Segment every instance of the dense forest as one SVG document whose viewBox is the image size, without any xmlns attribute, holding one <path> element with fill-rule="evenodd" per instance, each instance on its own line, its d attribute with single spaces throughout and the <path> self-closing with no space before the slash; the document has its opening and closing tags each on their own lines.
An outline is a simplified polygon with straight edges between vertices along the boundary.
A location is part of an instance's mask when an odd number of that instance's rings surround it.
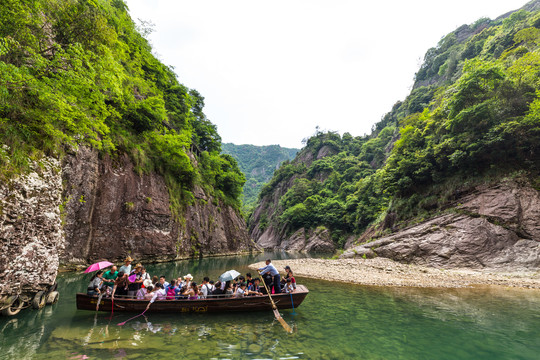
<svg viewBox="0 0 540 360">
<path fill-rule="evenodd" d="M 292 160 L 298 151 L 298 149 L 280 147 L 280 145 L 259 146 L 253 145 L 237 145 L 230 143 L 223 143 L 222 146 L 223 153 L 232 155 L 237 161 L 240 169 L 244 174 L 246 178 L 246 182 L 243 188 L 243 195 L 242 208 L 245 214 L 250 212 L 255 205 L 262 187 L 271 179 L 274 172 L 284 160 Z"/>
<path fill-rule="evenodd" d="M 350 133 L 318 132 L 308 140 L 296 159 L 281 166 L 272 179 L 262 190 L 260 200 L 272 194 L 279 184 L 289 181 L 294 183 L 281 199 L 276 211 L 251 220 L 251 226 L 267 227 L 270 223 L 290 233 L 302 227 L 307 229 L 323 226 L 330 230 L 336 243 L 343 245 L 349 234 L 361 234 L 370 226 L 385 224 L 387 230 L 421 220 L 439 211 L 451 211 L 452 201 L 458 194 L 477 184 L 511 176 L 526 177 L 536 185 L 540 161 L 540 2 L 533 1 L 520 10 L 493 20 L 483 18 L 471 25 L 464 25 L 440 40 L 437 46 L 427 51 L 423 64 L 416 75 L 414 88 L 404 101 L 396 103 L 392 110 L 373 126 L 372 135 L 354 138 Z M 310 152 L 315 157 L 324 146 L 328 155 L 307 164 L 301 160 Z"/>
<path fill-rule="evenodd" d="M 152 55 L 152 48 L 144 36 L 150 29 L 136 25 L 130 18 L 126 4 L 121 0 L 31 0 L 25 1 L 3 0 L 0 9 L 0 170 L 0 179 L 26 172 L 30 162 L 49 156 L 60 158 L 67 152 L 74 151 L 80 146 L 90 146 L 111 157 L 124 153 L 129 155 L 139 173 L 158 172 L 165 177 L 171 198 L 172 209 L 176 211 L 194 200 L 192 192 L 195 186 L 200 186 L 209 194 L 239 209 L 241 192 L 245 179 L 232 156 L 221 153 L 221 139 L 215 127 L 203 113 L 204 99 L 197 91 L 186 87 L 178 81 L 173 69 L 163 64 Z"/>
</svg>

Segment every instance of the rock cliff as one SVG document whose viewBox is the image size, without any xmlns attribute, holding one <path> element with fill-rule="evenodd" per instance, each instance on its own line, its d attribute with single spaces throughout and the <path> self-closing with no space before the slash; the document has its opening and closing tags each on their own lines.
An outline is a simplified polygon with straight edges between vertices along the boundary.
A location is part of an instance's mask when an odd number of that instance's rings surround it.
<svg viewBox="0 0 540 360">
<path fill-rule="evenodd" d="M 126 154 L 113 159 L 107 156 L 100 157 L 97 151 L 82 147 L 77 152 L 66 156 L 61 163 L 54 159 L 46 159 L 35 165 L 33 172 L 0 185 L 0 296 L 20 293 L 24 291 L 34 292 L 54 282 L 58 268 L 62 265 L 70 266 L 83 265 L 104 259 L 117 262 L 127 255 L 140 262 L 163 261 L 198 256 L 235 254 L 250 251 L 258 248 L 249 237 L 244 220 L 237 211 L 208 195 L 199 186 L 194 189 L 194 203 L 182 209 L 177 219 L 171 212 L 168 189 L 162 176 L 155 174 L 137 175 L 131 162 Z"/>
<path fill-rule="evenodd" d="M 47 159 L 37 163 L 33 163 L 32 170 L 28 174 L 6 181 L 0 182 L 0 300 L 6 295 L 44 290 L 46 286 L 54 283 L 59 263 L 59 256 L 65 245 L 62 229 L 60 212 L 62 183 L 60 163 L 53 159 Z"/>
<path fill-rule="evenodd" d="M 420 264 L 446 268 L 486 268 L 510 270 L 534 269 L 540 267 L 540 193 L 526 182 L 512 180 L 502 182 L 493 186 L 479 188 L 458 200 L 454 210 L 388 236 L 352 247 L 342 254 L 342 258 L 380 256 L 407 263 Z"/>
<path fill-rule="evenodd" d="M 61 256 L 62 263 L 67 264 L 86 263 L 101 259 L 119 260 L 128 254 L 138 261 L 162 261 L 201 255 L 212 255 L 231 254 L 249 251 L 255 248 L 250 239 L 243 219 L 234 209 L 207 195 L 200 187 L 195 187 L 194 192 L 195 199 L 193 204 L 186 207 L 176 220 L 171 212 L 168 189 L 162 176 L 155 174 L 137 175 L 132 164 L 126 154 L 113 160 L 106 156 L 100 159 L 95 151 L 82 147 L 78 153 L 67 156 L 63 166 L 64 194 L 66 214 L 65 229 L 68 246 Z"/>
</svg>

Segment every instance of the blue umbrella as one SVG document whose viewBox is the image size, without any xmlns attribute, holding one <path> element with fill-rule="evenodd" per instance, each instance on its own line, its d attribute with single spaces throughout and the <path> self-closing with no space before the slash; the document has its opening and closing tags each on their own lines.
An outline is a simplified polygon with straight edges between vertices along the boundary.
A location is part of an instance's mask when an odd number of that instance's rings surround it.
<svg viewBox="0 0 540 360">
<path fill-rule="evenodd" d="M 225 272 L 221 275 L 220 274 L 219 280 L 222 282 L 230 281 L 241 275 L 238 271 L 234 270 L 230 270 Z"/>
</svg>

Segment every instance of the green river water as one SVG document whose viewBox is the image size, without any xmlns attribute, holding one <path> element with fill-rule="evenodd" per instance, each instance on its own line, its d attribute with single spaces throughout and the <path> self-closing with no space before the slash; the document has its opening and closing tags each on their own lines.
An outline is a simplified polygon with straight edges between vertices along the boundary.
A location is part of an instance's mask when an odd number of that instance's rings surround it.
<svg viewBox="0 0 540 360">
<path fill-rule="evenodd" d="M 75 310 L 75 292 L 86 290 L 88 275 L 69 273 L 58 276 L 60 301 L 39 311 L 27 310 L 14 317 L 0 317 L 0 359 L 480 359 L 540 359 L 540 291 L 495 288 L 450 289 L 388 288 L 360 286 L 297 278 L 311 290 L 305 301 L 296 311 L 281 310 L 283 318 L 295 329 L 293 334 L 286 333 L 270 311 L 215 314 L 150 315 L 132 320 L 122 327 L 116 325 L 136 314 L 116 313 L 111 320 L 109 314 Z M 147 265 L 150 275 L 165 275 L 169 278 L 192 273 L 198 282 L 205 274 L 215 279 L 225 270 L 235 269 L 245 274 L 248 264 L 267 258 L 268 254 L 250 256 L 212 258 Z M 286 258 L 292 255 L 277 253 L 270 255 L 275 259 Z"/>
</svg>

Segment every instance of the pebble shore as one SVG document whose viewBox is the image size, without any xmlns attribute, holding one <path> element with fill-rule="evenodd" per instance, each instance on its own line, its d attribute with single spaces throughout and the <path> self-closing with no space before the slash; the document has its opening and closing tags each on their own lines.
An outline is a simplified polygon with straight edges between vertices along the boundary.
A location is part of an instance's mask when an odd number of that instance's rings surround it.
<svg viewBox="0 0 540 360">
<path fill-rule="evenodd" d="M 521 288 L 540 289 L 540 272 L 505 272 L 464 269 L 454 269 L 448 270 L 416 265 L 403 264 L 385 258 L 363 259 L 314 259 L 305 258 L 301 259 L 277 260 L 271 262 L 283 275 L 286 264 L 291 267 L 296 277 L 302 277 L 359 284 L 363 285 L 384 286 L 422 287 L 433 288 L 458 288 L 489 285 Z M 265 265 L 263 261 L 249 266 L 253 270 Z"/>
</svg>

